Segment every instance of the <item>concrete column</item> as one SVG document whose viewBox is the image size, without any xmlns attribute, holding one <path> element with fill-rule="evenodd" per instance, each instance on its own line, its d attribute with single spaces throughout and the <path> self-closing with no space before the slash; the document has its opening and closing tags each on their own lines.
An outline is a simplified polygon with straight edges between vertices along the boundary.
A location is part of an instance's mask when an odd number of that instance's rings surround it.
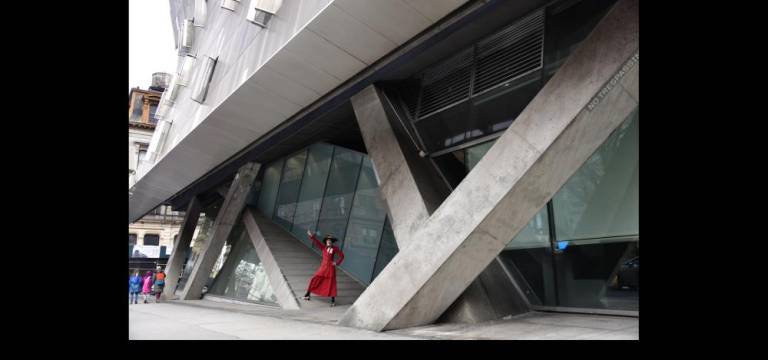
<svg viewBox="0 0 768 360">
<path fill-rule="evenodd" d="M 195 196 L 189 202 L 178 236 L 178 238 L 174 244 L 173 251 L 168 261 L 166 268 L 166 285 L 161 296 L 164 300 L 172 299 L 180 276 L 187 249 L 190 245 L 200 216 L 201 208 L 199 199 Z"/>
<path fill-rule="evenodd" d="M 406 245 L 342 317 L 340 324 L 379 331 L 431 324 L 444 312 L 503 249 L 506 245 L 606 139 L 638 106 L 639 37 L 637 0 L 619 0 L 549 82 L 544 87 L 462 182 L 430 217 L 409 237 L 417 240 Z"/>
<path fill-rule="evenodd" d="M 421 223 L 428 218 L 431 212 L 438 207 L 442 199 L 436 194 L 425 172 L 417 162 L 414 149 L 410 149 L 399 142 L 390 122 L 382 100 L 382 96 L 376 86 L 371 85 L 350 98 L 369 156 L 374 165 L 382 197 L 387 205 L 393 231 L 398 247 L 402 249 L 410 242 L 411 236 Z"/>
<path fill-rule="evenodd" d="M 206 243 L 189 276 L 181 295 L 182 300 L 200 299 L 204 287 L 210 275 L 212 269 L 220 253 L 236 222 L 240 220 L 240 215 L 252 185 L 257 175 L 260 165 L 256 163 L 248 163 L 240 168 L 231 185 L 214 223 L 210 238 Z"/>
<path fill-rule="evenodd" d="M 252 243 L 266 273 L 273 291 L 280 305 L 284 309 L 290 309 L 299 310 L 300 306 L 272 251 L 266 241 L 264 235 L 261 230 L 250 209 L 246 209 L 243 213 L 242 218 L 245 225 L 247 236 Z"/>
</svg>

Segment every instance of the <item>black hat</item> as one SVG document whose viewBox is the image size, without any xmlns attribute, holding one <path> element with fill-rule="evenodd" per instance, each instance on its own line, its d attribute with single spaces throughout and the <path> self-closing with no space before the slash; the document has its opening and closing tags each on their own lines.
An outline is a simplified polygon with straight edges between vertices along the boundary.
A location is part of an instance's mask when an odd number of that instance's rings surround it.
<svg viewBox="0 0 768 360">
<path fill-rule="evenodd" d="M 330 239 L 332 242 L 333 243 L 337 242 L 337 239 L 331 235 L 329 234 L 328 234 L 324 237 L 323 241 Z"/>
</svg>

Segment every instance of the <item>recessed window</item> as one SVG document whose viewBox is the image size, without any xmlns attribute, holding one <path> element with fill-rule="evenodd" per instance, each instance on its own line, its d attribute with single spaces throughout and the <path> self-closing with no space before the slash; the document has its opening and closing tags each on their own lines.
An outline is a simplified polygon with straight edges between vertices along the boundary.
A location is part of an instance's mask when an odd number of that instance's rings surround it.
<svg viewBox="0 0 768 360">
<path fill-rule="evenodd" d="M 179 77 L 178 75 L 173 75 L 167 89 L 165 91 L 162 96 L 161 100 L 169 103 L 173 103 L 177 97 L 180 90 Z"/>
<path fill-rule="evenodd" d="M 142 110 L 143 100 L 143 96 L 138 93 L 133 93 L 133 103 L 131 109 L 130 122 L 141 122 Z"/>
<path fill-rule="evenodd" d="M 156 124 L 157 122 L 156 113 L 158 106 L 157 104 L 150 104 L 149 122 L 153 124 Z"/>
<path fill-rule="evenodd" d="M 207 0 L 195 0 L 194 16 L 193 21 L 194 26 L 200 27 L 204 27 L 205 25 L 207 14 Z"/>
<path fill-rule="evenodd" d="M 181 45 L 180 50 L 186 53 L 191 53 L 194 42 L 194 28 L 192 19 L 186 19 L 181 29 Z"/>
<path fill-rule="evenodd" d="M 280 8 L 282 4 L 282 0 L 252 0 L 246 19 L 261 27 L 265 28 L 271 19 L 277 12 Z"/>
<path fill-rule="evenodd" d="M 159 244 L 159 234 L 145 234 L 144 237 L 144 244 L 142 245 L 149 246 L 158 246 Z"/>
<path fill-rule="evenodd" d="M 184 55 L 182 67 L 177 82 L 179 85 L 184 86 L 188 85 L 191 75 L 193 66 L 196 60 L 195 56 L 189 54 L 185 56 Z"/>
<path fill-rule="evenodd" d="M 203 62 L 200 70 L 200 74 L 193 90 L 192 99 L 202 104 L 205 100 L 208 92 L 209 85 L 213 75 L 218 58 L 212 58 L 209 56 L 204 56 L 202 60 Z"/>
<path fill-rule="evenodd" d="M 221 7 L 228 10 L 232 11 L 236 11 L 237 7 L 240 2 L 239 0 L 222 0 L 221 3 Z"/>
<path fill-rule="evenodd" d="M 137 243 L 137 234 L 133 233 L 129 233 L 129 245 L 136 245 Z"/>
</svg>

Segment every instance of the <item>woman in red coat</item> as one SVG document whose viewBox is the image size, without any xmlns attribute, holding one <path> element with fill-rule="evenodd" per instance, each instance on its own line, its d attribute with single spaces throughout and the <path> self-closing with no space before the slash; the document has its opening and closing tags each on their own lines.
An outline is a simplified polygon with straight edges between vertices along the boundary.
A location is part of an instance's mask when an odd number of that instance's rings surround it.
<svg viewBox="0 0 768 360">
<path fill-rule="evenodd" d="M 325 236 L 323 243 L 320 242 L 312 232 L 308 230 L 307 233 L 313 244 L 319 248 L 322 252 L 322 261 L 319 268 L 309 282 L 307 291 L 303 299 L 309 301 L 311 292 L 319 296 L 331 297 L 331 306 L 335 306 L 335 297 L 337 293 L 336 282 L 336 266 L 340 265 L 344 259 L 344 255 L 340 248 L 331 244 L 338 240 L 330 235 Z M 334 261 L 334 256 L 338 256 L 338 261 Z"/>
</svg>

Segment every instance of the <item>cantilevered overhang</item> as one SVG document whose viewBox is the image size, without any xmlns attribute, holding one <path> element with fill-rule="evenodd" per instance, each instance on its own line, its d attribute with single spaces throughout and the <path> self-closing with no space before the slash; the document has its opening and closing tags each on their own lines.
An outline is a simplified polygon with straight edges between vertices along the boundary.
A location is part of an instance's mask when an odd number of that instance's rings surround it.
<svg viewBox="0 0 768 360">
<path fill-rule="evenodd" d="M 129 223 L 135 221 L 253 143 L 278 126 L 380 59 L 464 4 L 468 0 L 390 0 L 335 0 L 315 17 L 270 58 L 263 62 L 257 70 L 168 151 L 129 191 Z"/>
</svg>

